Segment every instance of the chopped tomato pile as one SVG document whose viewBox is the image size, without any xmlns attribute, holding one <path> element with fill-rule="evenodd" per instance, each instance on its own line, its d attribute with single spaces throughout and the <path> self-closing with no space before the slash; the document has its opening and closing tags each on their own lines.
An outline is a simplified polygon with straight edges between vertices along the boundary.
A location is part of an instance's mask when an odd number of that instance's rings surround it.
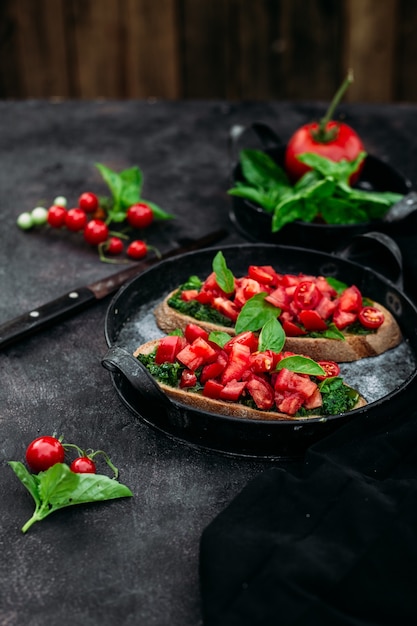
<svg viewBox="0 0 417 626">
<path fill-rule="evenodd" d="M 234 279 L 234 290 L 228 294 L 219 287 L 215 271 L 207 277 L 200 289 L 186 289 L 180 294 L 183 301 L 195 300 L 218 311 L 235 323 L 244 305 L 255 295 L 265 293 L 265 301 L 280 309 L 278 316 L 286 335 L 290 337 L 307 335 L 312 332 L 326 331 L 332 322 L 338 330 L 342 331 L 353 324 L 358 323 L 367 330 L 375 330 L 384 322 L 384 314 L 374 306 L 364 306 L 361 292 L 354 284 L 338 292 L 323 275 L 317 277 L 304 274 L 280 274 L 271 266 L 260 266 L 250 265 L 246 276 Z"/>
<path fill-rule="evenodd" d="M 307 410 L 322 407 L 323 401 L 319 386 L 320 380 L 337 376 L 340 372 L 339 365 L 330 361 L 318 362 L 324 373 L 321 377 L 313 377 L 307 374 L 294 372 L 284 367 L 276 369 L 278 365 L 284 358 L 295 355 L 291 352 L 276 353 L 271 350 L 258 351 L 258 336 L 251 331 L 246 331 L 229 339 L 222 347 L 210 339 L 208 333 L 196 324 L 188 324 L 183 335 L 169 335 L 159 340 L 154 357 L 155 366 L 166 364 L 180 364 L 178 386 L 184 390 L 192 388 L 208 398 L 225 401 L 238 402 L 242 401 L 260 410 L 277 411 L 294 416 L 302 407 Z"/>
</svg>

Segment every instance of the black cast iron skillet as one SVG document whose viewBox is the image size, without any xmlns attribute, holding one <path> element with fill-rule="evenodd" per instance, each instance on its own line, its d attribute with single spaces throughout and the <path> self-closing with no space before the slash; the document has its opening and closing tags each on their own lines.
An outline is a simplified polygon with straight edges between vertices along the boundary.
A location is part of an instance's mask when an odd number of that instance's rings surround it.
<svg viewBox="0 0 417 626">
<path fill-rule="evenodd" d="M 380 302 L 393 313 L 401 327 L 405 340 L 399 347 L 383 355 L 343 365 L 342 373 L 346 381 L 359 390 L 370 402 L 367 406 L 351 412 L 325 418 L 279 421 L 275 422 L 232 418 L 202 411 L 170 400 L 140 363 L 131 355 L 140 344 L 163 335 L 154 322 L 153 310 L 156 304 L 191 275 L 196 274 L 203 278 L 212 271 L 212 260 L 218 248 L 195 252 L 160 263 L 122 287 L 109 306 L 105 322 L 105 335 L 109 349 L 102 362 L 111 373 L 113 383 L 122 401 L 150 426 L 188 444 L 226 454 L 271 459 L 301 456 L 309 446 L 352 419 L 376 419 L 380 416 L 408 409 L 415 402 L 417 347 L 417 309 L 402 290 L 401 256 L 393 241 L 378 233 L 370 233 L 359 239 L 359 245 L 352 244 L 338 256 L 307 249 L 266 244 L 249 244 L 221 247 L 228 265 L 236 276 L 245 274 L 250 264 L 272 265 L 281 273 L 296 273 L 301 272 L 335 277 L 347 283 L 357 285 L 363 294 Z M 372 262 L 378 266 L 378 272 L 364 265 L 364 258 L 371 251 Z M 389 278 L 381 274 L 381 270 L 388 271 Z M 361 263 L 351 259 L 356 257 Z"/>
</svg>

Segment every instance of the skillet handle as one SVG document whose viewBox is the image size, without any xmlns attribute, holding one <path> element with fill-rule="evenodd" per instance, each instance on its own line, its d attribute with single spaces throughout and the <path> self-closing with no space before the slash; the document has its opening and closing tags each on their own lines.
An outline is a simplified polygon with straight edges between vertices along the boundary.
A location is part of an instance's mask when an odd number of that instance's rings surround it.
<svg viewBox="0 0 417 626">
<path fill-rule="evenodd" d="M 376 231 L 371 231 L 354 237 L 346 247 L 336 252 L 336 256 L 364 265 L 388 278 L 396 286 L 403 291 L 403 273 L 402 254 L 400 249 L 396 242 L 386 234 Z"/>
<path fill-rule="evenodd" d="M 158 408 L 175 412 L 174 405 L 166 394 L 162 391 L 160 387 L 142 363 L 127 351 L 117 346 L 113 346 L 108 351 L 101 361 L 103 366 L 112 373 L 117 372 L 121 373 L 137 391 L 146 396 L 155 404 L 155 408 Z"/>
</svg>

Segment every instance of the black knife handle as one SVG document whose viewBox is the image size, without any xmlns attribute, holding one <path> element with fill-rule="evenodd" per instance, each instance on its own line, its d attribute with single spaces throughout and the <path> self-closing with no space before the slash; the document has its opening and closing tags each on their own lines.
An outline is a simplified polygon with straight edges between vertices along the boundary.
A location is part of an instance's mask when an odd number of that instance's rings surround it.
<svg viewBox="0 0 417 626">
<path fill-rule="evenodd" d="M 51 301 L 7 322 L 0 326 L 0 349 L 9 345 L 20 339 L 47 327 L 58 319 L 62 319 L 76 312 L 85 308 L 96 300 L 94 293 L 88 287 L 81 287 L 81 288 L 71 291 Z"/>
</svg>

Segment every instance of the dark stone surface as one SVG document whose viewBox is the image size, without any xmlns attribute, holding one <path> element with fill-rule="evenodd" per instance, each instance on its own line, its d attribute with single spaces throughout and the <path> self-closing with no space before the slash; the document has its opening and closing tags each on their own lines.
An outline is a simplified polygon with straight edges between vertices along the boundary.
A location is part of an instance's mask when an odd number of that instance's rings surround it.
<svg viewBox="0 0 417 626">
<path fill-rule="evenodd" d="M 149 429 L 121 403 L 100 360 L 106 351 L 104 321 L 108 298 L 80 314 L 0 352 L 0 496 L 2 502 L 0 588 L 0 623 L 27 626 L 51 624 L 190 626 L 201 624 L 198 566 L 199 539 L 204 528 L 251 479 L 270 465 L 266 462 L 225 457 L 193 449 Z M 138 164 L 145 176 L 144 195 L 177 216 L 173 222 L 151 228 L 148 240 L 165 251 L 183 237 L 195 237 L 223 225 L 231 230 L 226 243 L 243 241 L 233 229 L 228 219 L 230 158 L 228 140 L 230 127 L 260 121 L 271 125 L 285 141 L 296 127 L 323 113 L 325 106 L 318 103 L 127 102 L 0 102 L 0 323 L 77 287 L 108 275 L 116 268 L 100 263 L 96 253 L 75 234 L 40 229 L 25 233 L 15 226 L 16 216 L 40 203 L 50 203 L 56 195 L 66 195 L 73 205 L 83 190 L 107 191 L 93 163 L 102 162 L 115 170 Z M 82 447 L 106 450 L 119 468 L 121 480 L 133 490 L 133 499 L 75 507 L 55 513 L 23 535 L 19 530 L 33 510 L 32 500 L 6 463 L 10 460 L 23 460 L 26 445 L 39 434 L 61 434 Z M 415 185 L 417 181 L 417 107 L 405 105 L 347 105 L 340 108 L 348 121 L 362 136 L 368 151 L 398 167 Z M 399 235 L 407 269 L 415 267 L 414 231 Z"/>
</svg>

